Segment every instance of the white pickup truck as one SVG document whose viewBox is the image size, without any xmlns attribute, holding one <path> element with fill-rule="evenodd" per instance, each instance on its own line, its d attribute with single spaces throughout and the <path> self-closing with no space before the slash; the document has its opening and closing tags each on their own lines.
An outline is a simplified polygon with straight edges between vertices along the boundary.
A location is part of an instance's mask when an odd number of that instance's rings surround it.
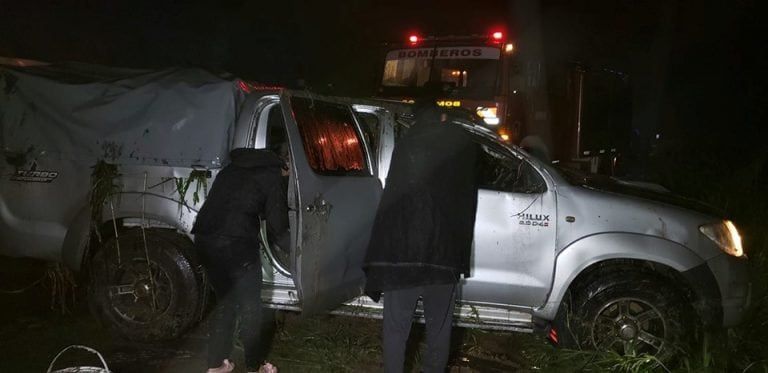
<svg viewBox="0 0 768 373">
<path fill-rule="evenodd" d="M 233 147 L 276 148 L 288 143 L 292 164 L 288 193 L 292 237 L 289 249 L 263 244 L 264 300 L 267 307 L 303 312 L 332 312 L 379 318 L 381 306 L 360 295 L 365 280 L 361 265 L 375 211 L 383 188 L 394 142 L 411 124 L 408 104 L 381 101 L 317 96 L 308 92 L 258 86 L 191 68 L 148 72 L 73 65 L 0 68 L 0 142 L 5 156 L 0 165 L 0 254 L 61 261 L 73 270 L 86 272 L 92 310 L 106 325 L 126 337 L 145 340 L 178 336 L 200 318 L 208 290 L 194 254 L 190 229 L 210 185 Z M 484 150 L 470 277 L 461 282 L 455 323 L 462 326 L 529 332 L 544 326 L 554 342 L 664 355 L 692 329 L 703 324 L 729 326 L 739 323 L 749 306 L 751 290 L 738 231 L 732 223 L 695 202 L 676 197 L 658 187 L 580 174 L 547 165 L 473 124 L 471 115 L 453 121 L 473 134 Z"/>
</svg>

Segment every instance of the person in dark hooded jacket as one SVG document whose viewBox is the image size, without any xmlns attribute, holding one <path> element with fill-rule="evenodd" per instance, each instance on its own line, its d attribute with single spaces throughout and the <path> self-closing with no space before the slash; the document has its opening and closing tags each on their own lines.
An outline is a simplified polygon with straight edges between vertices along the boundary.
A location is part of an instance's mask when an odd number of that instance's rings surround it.
<svg viewBox="0 0 768 373">
<path fill-rule="evenodd" d="M 476 161 L 479 149 L 468 133 L 458 125 L 449 123 L 431 96 L 415 103 L 416 123 L 395 145 L 383 195 L 378 208 L 364 265 L 367 277 L 366 292 L 375 301 L 384 292 L 383 355 L 385 372 L 403 372 L 405 348 L 410 331 L 414 308 L 422 296 L 425 315 L 427 350 L 422 359 L 422 372 L 443 372 L 446 368 L 449 353 L 455 289 L 461 276 L 469 276 L 469 264 L 477 201 Z"/>
<path fill-rule="evenodd" d="M 197 250 L 217 297 L 217 304 L 212 314 L 208 347 L 208 373 L 230 372 L 235 368 L 229 359 L 238 315 L 240 320 L 240 338 L 243 344 L 247 371 L 257 371 L 264 361 L 266 349 L 261 340 L 261 287 L 262 277 L 259 246 L 260 219 L 265 219 L 270 240 L 286 246 L 288 239 L 288 224 L 287 195 L 283 184 L 281 172 L 283 161 L 271 151 L 239 148 L 230 153 L 231 163 L 219 172 L 192 229 Z"/>
</svg>

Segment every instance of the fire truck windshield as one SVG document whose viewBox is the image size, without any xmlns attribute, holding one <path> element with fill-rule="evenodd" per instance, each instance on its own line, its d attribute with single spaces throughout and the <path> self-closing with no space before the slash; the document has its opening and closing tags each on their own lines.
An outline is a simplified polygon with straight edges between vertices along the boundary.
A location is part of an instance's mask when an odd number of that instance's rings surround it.
<svg viewBox="0 0 768 373">
<path fill-rule="evenodd" d="M 500 50 L 494 47 L 472 46 L 452 46 L 448 47 L 418 48 L 392 50 L 387 55 L 382 80 L 382 93 L 386 96 L 416 96 L 425 83 L 438 81 L 450 88 L 451 97 L 487 100 L 492 100 L 497 93 L 497 79 L 499 66 Z"/>
</svg>

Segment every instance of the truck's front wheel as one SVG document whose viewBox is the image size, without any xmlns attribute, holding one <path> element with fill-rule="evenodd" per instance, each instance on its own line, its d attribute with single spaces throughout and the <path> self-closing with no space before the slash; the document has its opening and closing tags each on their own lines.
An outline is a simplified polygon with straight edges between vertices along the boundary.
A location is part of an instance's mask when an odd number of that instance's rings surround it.
<svg viewBox="0 0 768 373">
<path fill-rule="evenodd" d="M 199 318 L 204 298 L 201 283 L 202 276 L 194 264 L 192 243 L 186 238 L 171 231 L 158 229 L 148 229 L 143 232 L 136 228 L 122 231 L 118 238 L 109 238 L 99 251 L 95 253 L 90 264 L 89 305 L 94 316 L 107 328 L 131 340 L 148 341 L 175 338 L 189 328 Z"/>
<path fill-rule="evenodd" d="M 685 348 L 690 339 L 693 328 L 692 312 L 684 301 L 685 297 L 669 284 L 641 273 L 612 273 L 582 289 L 565 300 L 564 308 L 553 324 L 560 338 L 562 347 L 578 347 L 586 349 L 607 350 L 613 351 L 621 355 L 637 356 L 643 354 L 655 356 L 659 361 L 668 361 Z"/>
</svg>

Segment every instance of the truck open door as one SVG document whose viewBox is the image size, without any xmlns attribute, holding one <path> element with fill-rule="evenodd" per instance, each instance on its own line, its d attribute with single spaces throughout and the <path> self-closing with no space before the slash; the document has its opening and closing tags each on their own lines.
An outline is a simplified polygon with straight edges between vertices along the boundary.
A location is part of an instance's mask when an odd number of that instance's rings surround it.
<svg viewBox="0 0 768 373">
<path fill-rule="evenodd" d="M 310 314 L 329 310 L 362 293 L 365 280 L 362 265 L 382 187 L 375 170 L 373 156 L 351 105 L 340 100 L 325 99 L 302 92 L 283 91 L 280 98 L 292 155 L 296 190 L 292 197 L 296 201 L 290 201 L 296 213 L 296 230 L 291 254 L 292 272 L 304 313 Z"/>
</svg>

